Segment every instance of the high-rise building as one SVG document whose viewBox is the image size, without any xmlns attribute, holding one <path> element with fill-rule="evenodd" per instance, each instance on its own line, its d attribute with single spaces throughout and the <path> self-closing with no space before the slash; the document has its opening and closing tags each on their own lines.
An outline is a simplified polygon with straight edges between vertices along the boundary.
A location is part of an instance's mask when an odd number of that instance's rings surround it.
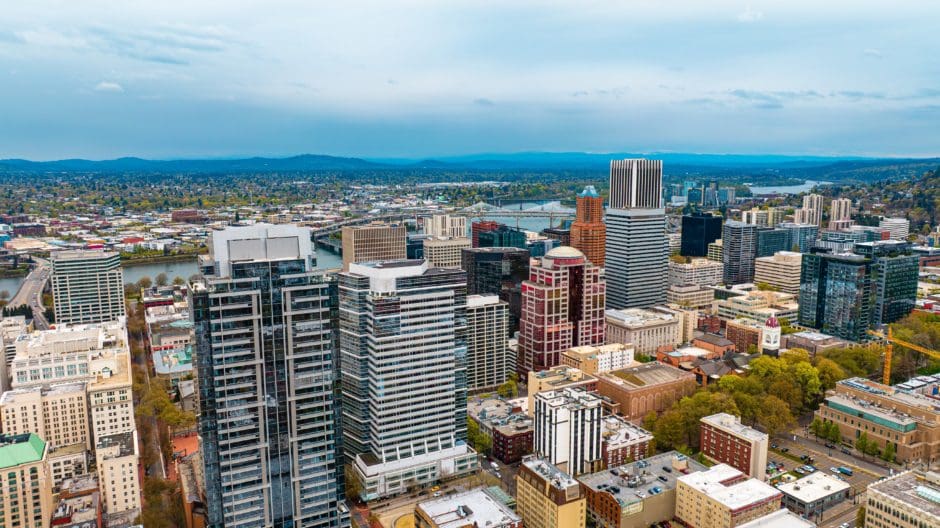
<svg viewBox="0 0 940 528">
<path fill-rule="evenodd" d="M 888 240 L 890 241 L 867 242 L 855 244 L 854 252 L 872 260 L 873 286 L 875 293 L 875 303 L 872 309 L 872 324 L 877 325 L 893 323 L 908 315 L 915 308 L 919 271 L 919 256 L 912 252 L 912 245 L 907 242 Z"/>
<path fill-rule="evenodd" d="M 940 526 L 940 472 L 920 472 L 908 470 L 879 480 L 869 485 L 866 494 L 864 528 L 916 528 Z"/>
<path fill-rule="evenodd" d="M 403 225 L 391 225 L 378 223 L 359 226 L 347 226 L 342 228 L 342 246 L 343 270 L 348 271 L 350 263 L 355 263 L 388 260 L 400 260 L 406 258 L 407 246 L 407 228 Z"/>
<path fill-rule="evenodd" d="M 744 223 L 757 225 L 763 227 L 772 227 L 783 221 L 784 216 L 784 212 L 783 208 L 771 207 L 764 209 L 756 207 L 742 212 L 742 220 Z"/>
<path fill-rule="evenodd" d="M 89 431 L 88 404 L 85 384 L 81 383 L 56 384 L 48 388 L 37 387 L 7 391 L 0 398 L 0 429 L 6 434 L 24 434 L 33 433 L 49 439 L 47 443 L 50 451 L 63 447 L 78 444 L 85 450 L 91 450 L 91 435 Z"/>
<path fill-rule="evenodd" d="M 822 223 L 822 216 L 824 208 L 824 198 L 820 195 L 812 193 L 803 196 L 802 207 L 796 211 L 796 223 L 802 223 L 811 224 L 820 227 Z"/>
<path fill-rule="evenodd" d="M 610 197 L 609 204 L 611 208 L 620 209 L 662 209 L 661 199 L 662 177 L 662 160 L 634 159 L 623 160 L 612 160 L 610 166 Z"/>
<path fill-rule="evenodd" d="M 702 452 L 710 458 L 718 462 L 727 464 L 755 479 L 766 480 L 766 472 L 768 448 L 768 435 L 741 423 L 740 418 L 726 413 L 720 413 L 700 418 L 700 435 Z"/>
<path fill-rule="evenodd" d="M 389 261 L 350 265 L 349 271 L 339 274 L 341 375 L 343 401 L 344 449 L 362 489 L 361 497 L 367 500 L 403 493 L 415 487 L 472 471 L 477 467 L 477 455 L 467 444 L 467 321 L 466 274 L 461 270 L 428 267 L 427 261 Z"/>
<path fill-rule="evenodd" d="M 423 240 L 423 258 L 427 259 L 432 267 L 447 268 L 460 268 L 461 264 L 461 252 L 463 249 L 470 248 L 470 239 L 466 237 L 446 238 L 448 237 L 431 237 Z"/>
<path fill-rule="evenodd" d="M 790 251 L 792 247 L 790 243 L 790 233 L 788 230 L 776 228 L 760 228 L 757 232 L 757 257 L 767 257 L 781 251 Z"/>
<path fill-rule="evenodd" d="M 736 221 L 727 221 L 724 226 L 721 238 L 723 245 L 724 283 L 730 285 L 752 282 L 754 275 L 754 263 L 757 252 L 757 236 L 758 230 L 757 226 Z"/>
<path fill-rule="evenodd" d="M 708 251 L 707 258 L 714 261 L 723 263 L 723 241 L 720 239 L 708 245 Z"/>
<path fill-rule="evenodd" d="M 516 509 L 526 528 L 584 528 L 586 523 L 586 502 L 579 483 L 568 474 L 555 467 L 547 460 L 535 457 L 530 457 L 523 460 L 516 477 L 517 503 Z"/>
<path fill-rule="evenodd" d="M 636 353 L 651 356 L 661 347 L 675 347 L 681 343 L 680 316 L 676 311 L 661 307 L 657 307 L 649 309 L 634 308 L 621 310 L 606 310 L 605 314 L 606 330 L 606 338 L 608 343 L 616 343 L 631 344 L 635 347 Z"/>
<path fill-rule="evenodd" d="M 803 254 L 801 272 L 801 284 L 799 300 L 799 324 L 820 330 L 824 333 L 853 341 L 862 341 L 866 336 L 875 302 L 875 290 L 872 284 L 872 266 L 870 260 L 860 255 L 833 255 L 821 253 Z"/>
<path fill-rule="evenodd" d="M 486 231 L 481 231 L 476 234 L 478 242 L 476 247 L 512 247 L 526 249 L 528 241 L 525 232 L 519 229 L 513 228 L 500 224 L 494 229 Z"/>
<path fill-rule="evenodd" d="M 809 223 L 791 222 L 778 223 L 778 229 L 786 230 L 789 234 L 788 249 L 802 253 L 809 253 L 814 246 L 819 233 L 819 229 L 817 225 Z"/>
<path fill-rule="evenodd" d="M 466 218 L 462 216 L 453 216 L 446 214 L 438 214 L 425 219 L 424 228 L 424 232 L 432 237 L 465 238 L 468 236 Z"/>
<path fill-rule="evenodd" d="M 51 277 L 55 318 L 58 324 L 67 324 L 93 323 L 113 321 L 125 316 L 123 277 L 119 254 L 115 252 L 75 250 L 55 252 L 50 257 L 52 269 Z"/>
<path fill-rule="evenodd" d="M 53 511 L 52 494 L 52 484 L 47 461 L 48 448 L 45 441 L 35 434 L 7 435 L 0 435 L 0 469 L 4 478 L 0 478 L 0 518 L 5 526 L 29 528 L 48 528 Z"/>
<path fill-rule="evenodd" d="M 517 248 L 473 248 L 461 250 L 461 267 L 467 274 L 468 295 L 486 295 L 495 294 L 509 305 L 509 330 L 510 336 L 518 330 L 522 304 L 521 285 L 529 276 L 530 257 L 528 250 Z"/>
<path fill-rule="evenodd" d="M 141 490 L 139 480 L 139 457 L 137 432 L 133 431 L 105 436 L 96 439 L 96 458 L 98 479 L 105 507 L 109 517 L 121 515 L 135 518 L 141 511 Z"/>
<path fill-rule="evenodd" d="M 839 222 L 851 220 L 852 199 L 846 198 L 838 198 L 831 201 L 829 224 L 831 230 L 833 227 L 833 222 Z"/>
<path fill-rule="evenodd" d="M 893 218 L 885 217 L 880 220 L 879 227 L 889 232 L 890 239 L 895 240 L 905 241 L 908 239 L 910 226 L 909 221 L 905 218 Z"/>
<path fill-rule="evenodd" d="M 467 387 L 471 390 L 498 386 L 506 381 L 511 369 L 515 364 L 515 360 L 509 357 L 510 351 L 508 347 L 509 308 L 507 303 L 501 301 L 497 295 L 467 295 Z"/>
<path fill-rule="evenodd" d="M 190 303 L 195 329 L 200 412 L 198 426 L 204 460 L 207 516 L 210 527 L 287 526 L 335 527 L 348 526 L 348 510 L 344 502 L 338 402 L 334 396 L 336 358 L 334 328 L 337 311 L 336 282 L 326 274 L 315 271 L 310 229 L 289 225 L 259 224 L 213 232 L 210 247 L 211 273 L 191 285 Z"/>
<path fill-rule="evenodd" d="M 576 218 L 571 227 L 571 246 L 581 251 L 590 262 L 597 266 L 604 266 L 605 262 L 606 232 L 606 227 L 603 221 L 604 210 L 603 205 L 603 200 L 593 186 L 588 186 L 577 196 L 577 209 Z"/>
<path fill-rule="evenodd" d="M 530 268 L 530 279 L 522 283 L 522 309 L 519 337 L 519 357 L 517 361 L 517 368 L 521 377 L 525 377 L 530 370 L 540 371 L 560 364 L 561 353 L 574 346 L 603 344 L 605 335 L 604 312 L 606 287 L 602 269 L 588 262 L 583 253 L 571 247 L 559 247 L 549 252 L 541 261 L 540 265 Z"/>
<path fill-rule="evenodd" d="M 475 248 L 480 247 L 479 242 L 479 234 L 483 232 L 494 231 L 502 225 L 498 222 L 494 221 L 480 220 L 482 221 L 472 222 L 471 227 L 471 237 L 472 247 Z"/>
<path fill-rule="evenodd" d="M 802 254 L 788 251 L 781 251 L 770 256 L 760 257 L 755 260 L 755 269 L 754 282 L 760 284 L 766 284 L 782 292 L 797 295 L 800 290 L 800 278 L 802 262 Z"/>
<path fill-rule="evenodd" d="M 697 213 L 682 216 L 681 239 L 680 254 L 684 256 L 705 257 L 708 253 L 708 245 L 722 237 L 722 218 L 708 213 Z"/>
<path fill-rule="evenodd" d="M 535 412 L 533 449 L 536 455 L 541 456 L 563 471 L 574 476 L 599 470 L 603 462 L 601 452 L 601 428 L 602 406 L 599 398 L 581 389 L 567 388 L 555 391 L 546 391 L 535 394 Z"/>
</svg>

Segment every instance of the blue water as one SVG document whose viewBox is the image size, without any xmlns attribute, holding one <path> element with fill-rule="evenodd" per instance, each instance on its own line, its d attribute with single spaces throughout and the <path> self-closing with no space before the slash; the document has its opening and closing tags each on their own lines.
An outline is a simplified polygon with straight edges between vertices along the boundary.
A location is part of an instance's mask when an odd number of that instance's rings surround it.
<svg viewBox="0 0 940 528">
<path fill-rule="evenodd" d="M 806 180 L 803 184 L 786 186 L 754 186 L 747 184 L 753 195 L 770 194 L 797 194 L 810 191 L 817 185 L 829 185 L 833 182 L 824 182 L 820 181 Z"/>
</svg>

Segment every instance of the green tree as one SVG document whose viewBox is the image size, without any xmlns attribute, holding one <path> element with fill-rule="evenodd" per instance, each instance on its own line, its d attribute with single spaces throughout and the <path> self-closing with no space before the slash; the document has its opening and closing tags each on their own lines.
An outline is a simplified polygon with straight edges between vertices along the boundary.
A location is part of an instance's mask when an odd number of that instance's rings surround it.
<svg viewBox="0 0 940 528">
<path fill-rule="evenodd" d="M 802 398 L 803 408 L 811 408 L 818 398 L 822 393 L 822 384 L 820 380 L 818 370 L 806 361 L 800 361 L 790 365 L 789 372 L 793 379 L 795 379 L 799 385 L 802 393 Z"/>
<path fill-rule="evenodd" d="M 155 279 L 156 285 L 162 287 L 167 285 L 168 283 L 168 277 L 166 273 L 161 272 L 157 275 Z"/>
<path fill-rule="evenodd" d="M 822 390 L 828 390 L 833 389 L 838 381 L 846 378 L 845 370 L 835 362 L 826 358 L 820 358 L 815 365 L 818 373 L 818 377 L 822 385 Z"/>
<path fill-rule="evenodd" d="M 139 290 L 144 290 L 150 288 L 152 285 L 152 280 L 148 277 L 144 276 L 146 277 L 143 277 L 137 281 L 137 285 Z"/>
<path fill-rule="evenodd" d="M 518 384 L 513 379 L 509 379 L 498 387 L 497 391 L 500 396 L 504 398 L 513 398 L 518 396 Z"/>
<path fill-rule="evenodd" d="M 681 450 L 687 448 L 687 435 L 683 418 L 678 410 L 671 409 L 658 417 L 655 424 L 654 436 L 657 445 L 662 449 L 672 449 Z"/>
<path fill-rule="evenodd" d="M 777 397 L 770 395 L 765 398 L 761 405 L 761 413 L 758 418 L 758 422 L 766 431 L 771 438 L 779 432 L 788 430 L 796 425 L 796 421 L 787 403 Z"/>
<path fill-rule="evenodd" d="M 822 435 L 824 425 L 822 421 L 816 416 L 810 424 L 810 429 L 811 431 L 817 439 Z"/>
<path fill-rule="evenodd" d="M 855 447 L 859 452 L 863 454 L 867 454 L 869 447 L 869 441 L 868 437 L 867 432 L 862 432 L 855 442 Z"/>
<path fill-rule="evenodd" d="M 886 461 L 890 462 L 894 462 L 896 454 L 896 449 L 893 443 L 889 441 L 886 444 L 884 450 L 882 454 L 882 458 Z"/>
<path fill-rule="evenodd" d="M 179 286 L 180 286 L 185 284 L 185 280 L 183 277 L 179 276 L 175 276 L 173 280 L 173 284 Z"/>
<path fill-rule="evenodd" d="M 860 506 L 857 511 L 856 516 L 855 526 L 860 527 L 864 527 L 865 523 L 866 511 L 865 506 Z"/>
<path fill-rule="evenodd" d="M 828 435 L 828 439 L 833 442 L 841 442 L 842 438 L 840 427 L 834 422 L 829 422 Z"/>
</svg>

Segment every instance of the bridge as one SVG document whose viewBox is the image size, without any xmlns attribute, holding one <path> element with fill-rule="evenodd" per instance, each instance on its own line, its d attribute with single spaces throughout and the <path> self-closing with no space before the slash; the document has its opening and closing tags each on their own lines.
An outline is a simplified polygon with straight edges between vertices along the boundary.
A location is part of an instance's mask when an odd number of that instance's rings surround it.
<svg viewBox="0 0 940 528">
<path fill-rule="evenodd" d="M 519 208 L 502 207 L 483 202 L 478 203 L 451 213 L 453 215 L 457 215 L 478 218 L 506 217 L 521 218 L 558 218 L 575 217 L 576 209 L 562 206 L 560 202 L 556 201 L 550 203 L 527 207 L 523 207 L 523 204 L 518 204 Z"/>
</svg>

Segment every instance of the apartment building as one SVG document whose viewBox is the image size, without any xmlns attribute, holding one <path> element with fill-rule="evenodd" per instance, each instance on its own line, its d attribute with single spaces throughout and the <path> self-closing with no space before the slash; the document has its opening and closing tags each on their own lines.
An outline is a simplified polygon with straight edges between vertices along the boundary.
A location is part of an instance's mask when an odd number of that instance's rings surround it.
<svg viewBox="0 0 940 528">
<path fill-rule="evenodd" d="M 522 519 L 526 528 L 584 528 L 586 521 L 586 500 L 577 481 L 544 459 L 532 457 L 523 460 L 516 478 L 517 504 L 516 511 Z"/>
<path fill-rule="evenodd" d="M 116 320 L 125 316 L 124 283 L 119 253 L 115 252 L 78 250 L 53 252 L 50 256 L 51 266 L 51 279 L 55 320 L 59 324 L 99 323 Z"/>
<path fill-rule="evenodd" d="M 509 312 L 509 305 L 499 299 L 498 295 L 467 295 L 467 387 L 471 390 L 498 386 L 505 382 L 513 371 L 515 360 L 510 357 L 511 352 L 508 346 Z"/>
<path fill-rule="evenodd" d="M 433 237 L 464 238 L 468 237 L 467 218 L 463 216 L 454 216 L 446 214 L 436 214 L 424 219 L 424 232 Z"/>
<path fill-rule="evenodd" d="M 632 423 L 617 415 L 609 415 L 601 419 L 601 455 L 603 467 L 612 468 L 620 466 L 631 461 L 643 459 L 650 454 L 650 445 L 653 439 L 652 433 Z"/>
<path fill-rule="evenodd" d="M 721 284 L 723 280 L 723 272 L 724 268 L 723 264 L 704 258 L 692 258 L 685 262 L 680 262 L 670 259 L 668 266 L 668 284 L 678 286 L 688 285 L 711 286 Z"/>
<path fill-rule="evenodd" d="M 406 246 L 407 230 L 404 225 L 391 225 L 379 223 L 373 223 L 368 225 L 358 226 L 347 226 L 342 228 L 342 243 L 343 271 L 348 271 L 351 263 L 371 262 L 389 260 L 402 260 L 406 258 Z"/>
<path fill-rule="evenodd" d="M 136 515 L 141 509 L 141 489 L 139 479 L 139 459 L 137 430 L 102 437 L 97 440 L 96 449 L 97 474 L 107 516 Z"/>
<path fill-rule="evenodd" d="M 706 528 L 717 527 L 732 528 L 777 511 L 781 506 L 782 492 L 762 481 L 748 477 L 742 472 L 726 464 L 718 464 L 705 471 L 680 476 L 677 480 L 675 517 L 686 526 L 690 528 Z"/>
<path fill-rule="evenodd" d="M 713 415 L 702 417 L 700 421 L 700 440 L 702 452 L 710 458 L 718 462 L 727 464 L 751 477 L 762 481 L 766 479 L 766 474 L 768 443 L 768 435 L 741 423 L 740 418 L 726 413 L 719 413 Z"/>
<path fill-rule="evenodd" d="M 632 344 L 613 343 L 607 345 L 574 347 L 562 353 L 562 364 L 579 370 L 589 375 L 593 375 L 614 370 L 619 370 L 633 365 L 635 349 Z"/>
<path fill-rule="evenodd" d="M 31 434 L 0 435 L 0 492 L 0 522 L 5 526 L 28 528 L 49 528 L 52 514 L 52 484 L 47 463 L 48 446 L 37 434 Z"/>
<path fill-rule="evenodd" d="M 601 451 L 601 421 L 602 411 L 600 399 L 580 389 L 567 388 L 562 390 L 540 392 L 535 395 L 534 436 L 533 449 L 535 453 L 563 471 L 575 476 L 599 470 L 602 462 Z"/>
<path fill-rule="evenodd" d="M 744 294 L 714 301 L 715 314 L 725 320 L 733 320 L 741 318 L 746 318 L 761 322 L 773 317 L 779 320 L 784 318 L 790 321 L 796 321 L 800 310 L 800 305 L 796 300 L 794 295 L 780 292 L 768 291 L 749 291 Z"/>
</svg>

